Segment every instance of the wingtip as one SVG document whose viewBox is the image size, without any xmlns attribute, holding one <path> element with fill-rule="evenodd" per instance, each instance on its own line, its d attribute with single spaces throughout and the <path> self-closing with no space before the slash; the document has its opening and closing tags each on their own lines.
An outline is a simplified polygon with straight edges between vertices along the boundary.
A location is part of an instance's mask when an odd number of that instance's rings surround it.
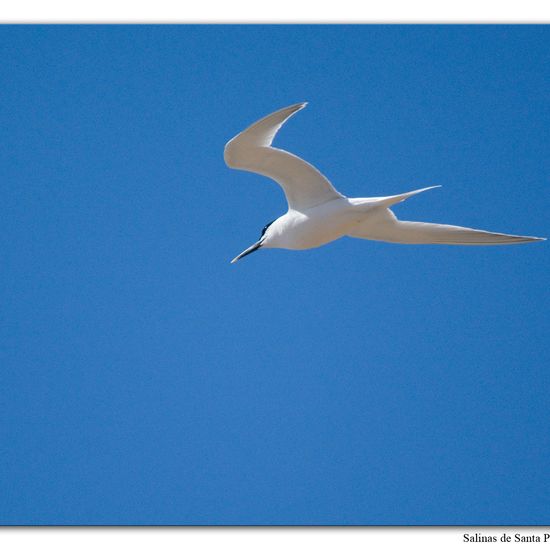
<svg viewBox="0 0 550 550">
<path fill-rule="evenodd" d="M 441 186 L 443 185 L 432 185 L 434 186 L 430 186 L 416 190 L 415 193 L 419 193 L 430 190 L 443 187 Z"/>
<path fill-rule="evenodd" d="M 547 238 L 528 236 L 511 236 L 516 238 L 515 242 L 520 243 L 536 242 L 545 241 L 547 240 Z"/>
<path fill-rule="evenodd" d="M 286 109 L 291 110 L 294 112 L 298 111 L 304 108 L 308 105 L 308 104 L 307 100 L 306 102 L 302 102 L 294 104 L 286 108 Z"/>
<path fill-rule="evenodd" d="M 519 243 L 540 242 L 548 240 L 546 239 L 548 238 L 534 237 L 520 237 L 518 240 Z"/>
<path fill-rule="evenodd" d="M 305 108 L 308 104 L 308 102 L 306 100 L 305 102 L 301 102 L 293 104 L 286 108 L 287 109 L 301 110 L 301 109 Z"/>
</svg>

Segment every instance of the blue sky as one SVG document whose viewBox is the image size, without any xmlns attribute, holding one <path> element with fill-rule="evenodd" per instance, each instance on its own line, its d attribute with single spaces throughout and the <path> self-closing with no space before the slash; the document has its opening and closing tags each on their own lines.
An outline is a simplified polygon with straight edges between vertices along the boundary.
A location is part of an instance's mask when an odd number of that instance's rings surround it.
<svg viewBox="0 0 550 550">
<path fill-rule="evenodd" d="M 311 102 L 280 132 L 276 143 L 312 161 L 347 196 L 388 195 L 430 185 L 443 185 L 394 208 L 401 219 L 442 222 L 518 234 L 548 236 L 550 113 L 548 99 L 550 29 L 540 26 L 215 26 L 1 27 L 0 97 L 2 189 L 0 232 L 2 260 L 0 330 L 1 385 L 0 524 L 548 524 L 550 505 L 548 242 L 506 247 L 401 246 L 346 238 L 310 252 L 260 251 L 231 266 L 229 260 L 256 240 L 263 225 L 285 212 L 284 196 L 276 184 L 258 175 L 228 170 L 222 157 L 224 142 L 262 116 L 297 101 Z"/>
</svg>

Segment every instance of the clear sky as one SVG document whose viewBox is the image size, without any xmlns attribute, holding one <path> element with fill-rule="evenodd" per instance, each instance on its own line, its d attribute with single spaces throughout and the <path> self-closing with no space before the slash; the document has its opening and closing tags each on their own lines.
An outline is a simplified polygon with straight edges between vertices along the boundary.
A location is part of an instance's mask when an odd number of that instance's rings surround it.
<svg viewBox="0 0 550 550">
<path fill-rule="evenodd" d="M 224 142 L 260 117 L 292 103 L 310 101 L 282 130 L 275 143 L 310 160 L 347 196 L 389 195 L 431 185 L 443 185 L 394 208 L 401 219 L 441 222 L 523 235 L 550 236 L 548 220 L 550 169 L 550 31 L 549 27 L 311 26 L 0 27 L 1 229 L 0 343 L 1 379 L 0 524 L 537 524 L 550 522 L 550 461 L 549 242 L 499 247 L 409 246 L 344 239 L 318 249 L 300 252 L 264 249 L 231 266 L 228 261 L 258 238 L 261 228 L 287 209 L 279 186 L 258 175 L 229 170 L 222 160 Z"/>
</svg>

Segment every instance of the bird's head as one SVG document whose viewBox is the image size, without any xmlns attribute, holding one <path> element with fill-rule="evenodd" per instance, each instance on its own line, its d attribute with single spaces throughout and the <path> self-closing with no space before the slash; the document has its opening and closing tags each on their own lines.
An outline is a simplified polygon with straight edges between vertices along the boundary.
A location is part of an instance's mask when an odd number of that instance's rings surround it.
<svg viewBox="0 0 550 550">
<path fill-rule="evenodd" d="M 268 229 L 275 220 L 273 220 L 264 226 L 261 232 L 260 239 L 255 243 L 251 246 L 246 249 L 231 261 L 232 264 L 238 261 L 238 260 L 262 247 L 268 238 L 269 237 L 269 233 Z"/>
</svg>

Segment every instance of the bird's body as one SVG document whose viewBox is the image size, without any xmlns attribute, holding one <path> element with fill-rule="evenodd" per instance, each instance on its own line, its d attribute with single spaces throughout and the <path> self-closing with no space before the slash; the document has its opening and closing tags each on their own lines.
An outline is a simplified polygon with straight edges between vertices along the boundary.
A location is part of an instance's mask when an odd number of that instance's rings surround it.
<svg viewBox="0 0 550 550">
<path fill-rule="evenodd" d="M 276 133 L 288 118 L 307 104 L 301 103 L 280 110 L 258 121 L 227 143 L 224 153 L 225 162 L 230 167 L 262 174 L 273 179 L 282 186 L 288 202 L 289 211 L 264 228 L 260 240 L 233 259 L 231 263 L 260 248 L 279 248 L 300 250 L 319 247 L 344 236 L 406 244 L 445 244 L 478 245 L 511 244 L 545 240 L 540 238 L 510 235 L 441 224 L 399 221 L 389 207 L 414 195 L 433 188 L 429 187 L 394 196 L 363 198 L 349 198 L 339 193 L 317 169 L 295 155 L 270 146 Z"/>
<path fill-rule="evenodd" d="M 333 200 L 314 207 L 303 212 L 292 209 L 272 223 L 269 228 L 270 232 L 270 239 L 262 246 L 266 248 L 283 248 L 295 250 L 300 250 L 319 247 L 345 235 L 362 218 L 362 214 L 356 210 L 347 198 Z"/>
</svg>

